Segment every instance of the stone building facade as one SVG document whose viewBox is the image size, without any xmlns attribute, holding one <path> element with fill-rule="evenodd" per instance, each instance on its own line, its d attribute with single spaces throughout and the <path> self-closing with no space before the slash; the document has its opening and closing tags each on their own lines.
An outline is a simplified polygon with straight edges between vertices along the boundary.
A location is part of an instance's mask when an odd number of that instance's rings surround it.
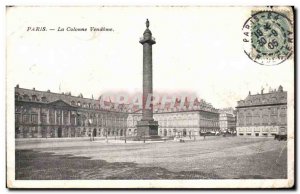
<svg viewBox="0 0 300 194">
<path fill-rule="evenodd" d="M 220 115 L 219 120 L 220 127 L 220 131 L 225 132 L 232 132 L 236 131 L 236 111 L 231 108 L 227 108 L 219 111 Z"/>
<path fill-rule="evenodd" d="M 187 110 L 169 111 L 157 112 L 153 114 L 154 119 L 158 122 L 158 136 L 172 137 L 176 136 L 183 137 L 189 137 L 200 136 L 200 132 L 215 131 L 219 131 L 219 113 L 201 110 Z M 133 113 L 129 114 L 127 121 L 127 127 L 129 131 L 136 131 L 135 127 L 137 123 L 141 118 L 142 116 L 140 112 L 136 112 L 138 113 Z"/>
<path fill-rule="evenodd" d="M 87 137 L 94 133 L 98 137 L 137 136 L 137 122 L 142 118 L 141 110 L 133 111 L 128 109 L 127 105 L 117 105 L 110 102 L 105 102 L 108 108 L 101 107 L 99 100 L 84 98 L 81 96 L 76 97 L 69 94 L 61 94 L 48 91 L 40 91 L 33 89 L 24 89 L 17 86 L 15 89 L 15 138 L 57 138 L 80 137 Z M 219 114 L 217 110 L 210 106 L 203 105 L 190 109 L 186 108 L 181 110 L 156 110 L 153 114 L 154 118 L 159 124 L 158 135 L 163 136 L 189 136 L 200 135 L 200 131 L 215 131 L 219 130 Z"/>
<path fill-rule="evenodd" d="M 108 136 L 123 135 L 126 130 L 126 125 L 128 114 L 120 109 L 116 110 L 112 108 L 109 110 L 102 109 L 98 100 L 89 99 L 81 97 L 77 97 L 66 94 L 61 94 L 53 93 L 49 91 L 45 92 L 33 90 L 23 89 L 16 87 L 15 90 L 15 133 L 16 138 L 33 138 L 41 137 L 45 138 L 56 137 L 83 137 L 88 136 L 92 133 L 96 134 L 96 136 Z"/>
<path fill-rule="evenodd" d="M 279 131 L 287 131 L 287 92 L 283 91 L 283 87 L 279 86 L 278 90 L 271 91 L 268 93 L 263 93 L 263 89 L 260 94 L 252 95 L 249 91 L 249 95 L 243 100 L 238 101 L 237 112 L 237 136 L 263 136 L 268 137 L 279 133 Z"/>
</svg>

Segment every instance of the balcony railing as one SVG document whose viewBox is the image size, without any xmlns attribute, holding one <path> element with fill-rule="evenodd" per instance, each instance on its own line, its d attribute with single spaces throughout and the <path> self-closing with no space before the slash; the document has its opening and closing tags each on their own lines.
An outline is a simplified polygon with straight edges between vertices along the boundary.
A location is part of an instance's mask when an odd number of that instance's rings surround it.
<svg viewBox="0 0 300 194">
<path fill-rule="evenodd" d="M 151 40 L 155 41 L 155 38 L 151 36 L 152 37 L 140 37 L 140 41 L 145 40 Z"/>
</svg>

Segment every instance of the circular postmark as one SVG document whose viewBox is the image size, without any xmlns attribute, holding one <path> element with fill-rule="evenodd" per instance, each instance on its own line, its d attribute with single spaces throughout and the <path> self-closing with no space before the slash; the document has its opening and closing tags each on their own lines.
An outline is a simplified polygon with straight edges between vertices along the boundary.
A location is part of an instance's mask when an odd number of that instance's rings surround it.
<svg viewBox="0 0 300 194">
<path fill-rule="evenodd" d="M 262 11 L 254 14 L 246 21 L 242 29 L 243 35 L 244 51 L 249 58 L 255 62 L 262 65 L 277 65 L 285 61 L 292 55 L 294 46 L 293 41 L 293 26 L 289 18 L 284 15 L 284 14 L 272 11 Z"/>
</svg>

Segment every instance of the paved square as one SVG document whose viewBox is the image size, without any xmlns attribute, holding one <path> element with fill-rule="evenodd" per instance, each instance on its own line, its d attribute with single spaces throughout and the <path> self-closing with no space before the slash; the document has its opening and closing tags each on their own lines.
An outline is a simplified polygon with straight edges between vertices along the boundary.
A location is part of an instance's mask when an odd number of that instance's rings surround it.
<svg viewBox="0 0 300 194">
<path fill-rule="evenodd" d="M 37 180 L 98 179 L 232 179 L 262 179 L 266 178 L 275 179 L 282 179 L 287 178 L 287 141 L 277 141 L 271 138 L 222 137 L 207 137 L 206 139 L 188 140 L 184 143 L 171 141 L 156 143 L 130 143 L 125 144 L 119 141 L 109 140 L 107 144 L 103 139 L 92 142 L 87 139 L 58 140 L 48 139 L 37 141 L 24 141 L 16 142 L 16 179 L 23 180 Z"/>
</svg>

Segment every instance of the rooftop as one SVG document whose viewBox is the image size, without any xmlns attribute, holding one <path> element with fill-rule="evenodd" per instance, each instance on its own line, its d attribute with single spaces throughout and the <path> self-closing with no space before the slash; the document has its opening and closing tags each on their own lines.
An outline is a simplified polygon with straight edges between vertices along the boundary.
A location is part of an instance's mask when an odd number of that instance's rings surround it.
<svg viewBox="0 0 300 194">
<path fill-rule="evenodd" d="M 262 93 L 255 94 L 253 95 L 249 92 L 248 96 L 243 100 L 241 100 L 237 102 L 238 106 L 237 107 L 251 106 L 266 105 L 276 104 L 287 103 L 287 92 L 285 91 L 283 91 L 283 87 L 281 86 L 279 86 L 278 90 L 270 90 L 270 92 L 268 93 L 263 93 L 263 88 L 261 92 Z"/>
</svg>

